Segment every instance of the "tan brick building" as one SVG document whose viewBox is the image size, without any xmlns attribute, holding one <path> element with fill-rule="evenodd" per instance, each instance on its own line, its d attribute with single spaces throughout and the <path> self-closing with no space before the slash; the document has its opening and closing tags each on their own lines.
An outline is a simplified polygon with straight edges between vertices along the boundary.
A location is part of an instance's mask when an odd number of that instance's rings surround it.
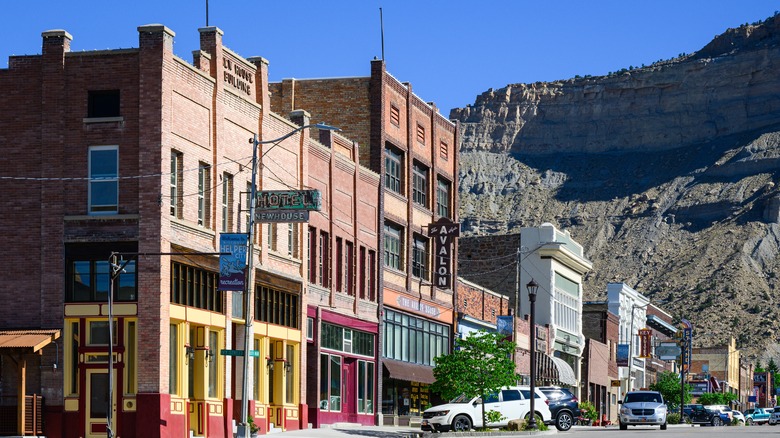
<svg viewBox="0 0 780 438">
<path fill-rule="evenodd" d="M 9 250 L 1 257 L 7 268 L 0 275 L 5 305 L 0 306 L 0 335 L 15 342 L 13 349 L 1 348 L 0 392 L 13 398 L 9 409 L 26 394 L 44 396 L 43 433 L 50 438 L 106 436 L 108 423 L 117 437 L 232 437 L 235 422 L 240 420 L 244 362 L 242 358 L 248 315 L 252 325 L 248 371 L 251 378 L 249 413 L 264 434 L 270 430 L 308 427 L 309 399 L 318 400 L 318 388 L 306 384 L 308 323 L 307 292 L 311 287 L 313 301 L 362 321 L 376 352 L 380 286 L 376 269 L 380 221 L 379 173 L 358 165 L 358 148 L 348 137 L 305 131 L 259 146 L 258 190 L 300 190 L 315 186 L 324 195 L 323 212 L 311 212 L 311 223 L 257 223 L 254 243 L 254 299 L 245 310 L 240 292 L 219 291 L 220 235 L 247 232 L 253 135 L 263 142 L 281 138 L 306 124 L 306 114 L 297 110 L 283 117 L 270 111 L 267 62 L 261 58 L 244 58 L 222 46 L 223 32 L 214 26 L 200 29 L 200 46 L 190 62 L 173 55 L 174 32 L 161 25 L 139 26 L 139 48 L 71 53 L 72 36 L 61 30 L 44 32 L 42 55 L 10 57 L 8 70 L 0 70 L 0 86 L 5 104 L 0 113 L 0 180 L 7 195 L 2 204 L 9 213 L 0 217 L 0 237 Z M 325 268 L 310 266 L 310 241 L 321 229 L 330 232 L 332 252 L 313 260 Z M 370 385 L 361 402 L 371 424 L 375 423 L 377 382 Z M 323 288 L 314 272 L 340 273 L 341 282 Z M 364 371 L 377 376 L 376 353 L 363 359 Z M 107 304 L 115 272 L 112 306 Z M 454 155 L 456 146 L 452 132 L 448 137 Z M 13 367 L 10 357 L 27 367 Z"/>
</svg>

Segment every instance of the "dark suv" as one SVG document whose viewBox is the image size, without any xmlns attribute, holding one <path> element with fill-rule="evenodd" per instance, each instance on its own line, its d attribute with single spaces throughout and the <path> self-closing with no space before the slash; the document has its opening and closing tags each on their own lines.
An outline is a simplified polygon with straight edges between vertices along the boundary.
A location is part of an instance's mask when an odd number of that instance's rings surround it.
<svg viewBox="0 0 780 438">
<path fill-rule="evenodd" d="M 554 424 L 559 431 L 568 431 L 572 426 L 580 414 L 578 400 L 569 389 L 558 387 L 540 387 L 539 389 L 543 392 L 548 399 L 547 401 L 551 414 L 551 419 L 547 424 Z"/>
<path fill-rule="evenodd" d="M 682 420 L 684 423 L 717 426 L 725 424 L 719 413 L 707 408 L 700 404 L 688 404 L 683 406 L 683 413 Z"/>
</svg>

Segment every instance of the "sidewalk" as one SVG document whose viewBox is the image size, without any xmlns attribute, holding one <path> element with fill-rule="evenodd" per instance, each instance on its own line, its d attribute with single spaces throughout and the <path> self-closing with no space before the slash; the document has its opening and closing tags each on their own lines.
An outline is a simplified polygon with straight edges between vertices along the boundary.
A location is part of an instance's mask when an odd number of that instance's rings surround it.
<svg viewBox="0 0 780 438">
<path fill-rule="evenodd" d="M 388 426 L 366 426 L 348 423 L 338 423 L 322 428 L 316 428 L 282 432 L 270 434 L 266 436 L 282 438 L 289 437 L 315 437 L 322 438 L 351 437 L 355 438 L 360 437 L 387 438 L 414 438 L 422 436 L 422 432 L 420 428 Z"/>
<path fill-rule="evenodd" d="M 358 438 L 362 437 L 381 438 L 404 438 L 439 437 L 443 434 L 434 434 L 430 432 L 422 432 L 420 428 L 385 426 L 364 426 L 347 423 L 337 423 L 324 428 L 290 431 L 270 434 L 270 436 L 282 438 L 289 437 L 334 438 L 343 438 L 347 437 Z M 550 431 L 540 432 L 508 432 L 504 435 L 498 431 L 490 432 L 450 432 L 444 435 L 455 437 L 486 437 L 495 438 L 540 435 L 553 435 L 558 432 L 553 426 Z"/>
</svg>

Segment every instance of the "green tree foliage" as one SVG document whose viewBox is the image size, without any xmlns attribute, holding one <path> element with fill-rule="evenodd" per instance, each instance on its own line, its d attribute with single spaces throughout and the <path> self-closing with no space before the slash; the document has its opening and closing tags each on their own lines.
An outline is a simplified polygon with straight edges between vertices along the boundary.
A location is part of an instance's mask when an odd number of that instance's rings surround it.
<svg viewBox="0 0 780 438">
<path fill-rule="evenodd" d="M 484 401 L 487 395 L 496 392 L 502 387 L 516 384 L 519 377 L 515 370 L 515 365 L 512 359 L 512 354 L 515 348 L 515 343 L 510 341 L 503 335 L 497 333 L 481 330 L 466 337 L 455 340 L 454 350 L 451 354 L 436 357 L 433 373 L 436 380 L 431 389 L 449 400 L 461 394 L 472 396 L 480 395 Z M 484 402 L 482 408 L 483 426 L 485 423 Z"/>
<path fill-rule="evenodd" d="M 738 399 L 735 394 L 714 392 L 715 393 L 703 393 L 698 399 L 698 403 L 705 405 L 723 405 L 728 404 L 730 401 Z"/>
<path fill-rule="evenodd" d="M 656 383 L 650 385 L 650 389 L 661 393 L 667 405 L 671 411 L 676 411 L 680 409 L 681 384 L 679 376 L 675 372 L 665 371 L 658 375 Z M 689 385 L 685 385 L 684 394 L 684 399 L 683 404 L 690 403 L 691 399 L 690 389 Z"/>
</svg>

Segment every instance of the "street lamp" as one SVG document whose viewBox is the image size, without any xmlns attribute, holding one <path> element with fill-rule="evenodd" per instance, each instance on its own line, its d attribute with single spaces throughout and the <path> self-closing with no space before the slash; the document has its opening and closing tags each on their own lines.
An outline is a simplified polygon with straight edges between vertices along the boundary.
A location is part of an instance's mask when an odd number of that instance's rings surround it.
<svg viewBox="0 0 780 438">
<path fill-rule="evenodd" d="M 241 423 L 238 427 L 237 438 L 248 438 L 250 434 L 250 429 L 248 425 L 248 401 L 251 387 L 249 375 L 249 354 L 251 350 L 253 337 L 252 328 L 253 315 L 249 312 L 254 290 L 253 248 L 255 227 L 255 212 L 257 201 L 257 187 L 256 183 L 257 165 L 257 155 L 258 145 L 274 143 L 263 155 L 282 141 L 307 128 L 316 128 L 322 130 L 340 131 L 340 129 L 321 123 L 300 126 L 283 136 L 272 140 L 258 141 L 256 133 L 249 141 L 253 146 L 249 218 L 248 228 L 247 265 L 247 273 L 245 281 L 244 304 L 245 331 L 242 394 L 242 412 Z"/>
<path fill-rule="evenodd" d="M 530 368 L 530 416 L 528 424 L 528 427 L 532 429 L 536 429 L 535 404 L 535 382 L 536 374 L 535 367 L 536 363 L 535 356 L 536 331 L 535 322 L 535 303 L 539 285 L 532 279 L 526 286 L 530 304 Z"/>
</svg>

